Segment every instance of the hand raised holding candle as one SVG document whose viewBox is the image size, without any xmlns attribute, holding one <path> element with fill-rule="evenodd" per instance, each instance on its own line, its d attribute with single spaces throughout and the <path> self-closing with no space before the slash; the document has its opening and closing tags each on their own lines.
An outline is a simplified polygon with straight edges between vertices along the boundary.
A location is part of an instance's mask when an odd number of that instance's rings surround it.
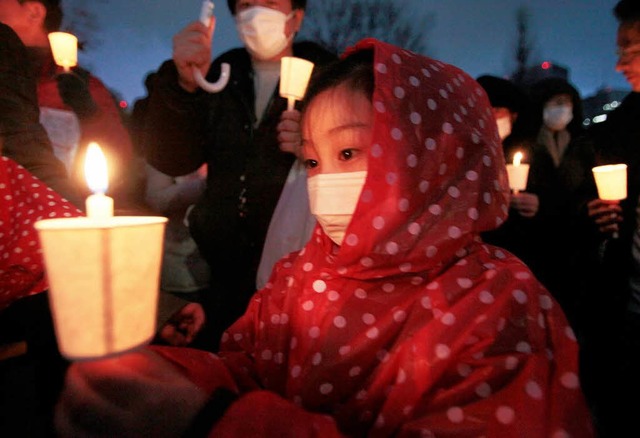
<svg viewBox="0 0 640 438">
<path fill-rule="evenodd" d="M 301 130 L 300 125 L 301 115 L 299 111 L 295 109 L 283 111 L 280 121 L 277 127 L 279 147 L 281 151 L 291 153 L 301 158 Z"/>
<path fill-rule="evenodd" d="M 537 214 L 539 207 L 540 202 L 539 198 L 536 194 L 524 192 L 519 192 L 512 194 L 510 201 L 510 207 L 516 210 L 522 217 L 529 218 L 533 217 Z"/>
<path fill-rule="evenodd" d="M 300 114 L 295 108 L 295 101 L 300 100 L 304 97 L 314 66 L 312 62 L 299 58 L 286 56 L 281 59 L 281 68 L 279 92 L 282 97 L 287 99 L 287 111 L 283 112 L 280 123 L 277 127 L 278 133 L 278 139 L 281 151 L 292 153 L 299 157 L 301 156 Z"/>
<path fill-rule="evenodd" d="M 73 110 L 80 120 L 85 120 L 96 114 L 98 107 L 90 92 L 89 85 L 89 72 L 80 68 L 76 68 L 72 71 L 64 74 L 60 74 L 56 76 L 58 91 L 63 102 Z"/>
<path fill-rule="evenodd" d="M 606 201 L 598 198 L 591 201 L 587 204 L 588 214 L 598 228 L 601 233 L 615 235 L 619 232 L 620 224 L 624 221 L 623 211 L 618 201 Z"/>
</svg>

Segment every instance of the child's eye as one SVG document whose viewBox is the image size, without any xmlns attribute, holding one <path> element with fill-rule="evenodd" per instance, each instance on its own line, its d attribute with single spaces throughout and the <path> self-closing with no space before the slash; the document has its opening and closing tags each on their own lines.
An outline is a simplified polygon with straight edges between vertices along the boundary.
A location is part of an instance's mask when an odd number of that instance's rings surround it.
<svg viewBox="0 0 640 438">
<path fill-rule="evenodd" d="M 354 149 L 345 149 L 340 152 L 340 156 L 341 160 L 347 161 L 353 158 L 353 157 L 356 152 Z"/>
<path fill-rule="evenodd" d="M 304 161 L 304 164 L 307 169 L 311 169 L 316 167 L 318 166 L 318 162 L 316 160 L 310 159 L 308 159 Z"/>
</svg>

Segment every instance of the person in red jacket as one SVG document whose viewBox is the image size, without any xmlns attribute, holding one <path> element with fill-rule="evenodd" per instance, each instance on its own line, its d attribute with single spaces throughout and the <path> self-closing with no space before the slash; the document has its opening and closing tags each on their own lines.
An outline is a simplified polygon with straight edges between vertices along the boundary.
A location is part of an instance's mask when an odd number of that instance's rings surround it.
<svg viewBox="0 0 640 438">
<path fill-rule="evenodd" d="M 593 437 L 590 415 L 579 384 L 577 341 L 559 305 L 521 261 L 501 248 L 482 243 L 480 232 L 497 227 L 507 214 L 508 190 L 504 157 L 488 99 L 478 83 L 454 66 L 369 38 L 347 52 L 342 62 L 320 74 L 310 86 L 302 112 L 303 155 L 307 170 L 310 207 L 318 222 L 306 247 L 279 260 L 267 285 L 254 295 L 244 315 L 225 331 L 218 355 L 192 349 L 168 348 L 143 349 L 115 358 L 71 365 L 56 413 L 59 436 L 364 437 Z"/>
<path fill-rule="evenodd" d="M 86 148 L 90 142 L 97 142 L 107 157 L 110 176 L 109 194 L 115 198 L 116 209 L 131 209 L 132 163 L 135 163 L 131 138 L 121 118 L 117 103 L 112 94 L 100 80 L 84 69 L 76 67 L 67 73 L 53 61 L 47 33 L 59 30 L 64 15 L 59 0 L 8 0 L 0 2 L 0 21 L 13 28 L 28 49 L 34 71 L 38 78 L 37 91 L 41 115 L 40 120 L 47 131 L 57 156 L 65 163 L 71 178 L 81 194 L 87 196 L 89 192 L 84 175 L 83 167 Z"/>
</svg>

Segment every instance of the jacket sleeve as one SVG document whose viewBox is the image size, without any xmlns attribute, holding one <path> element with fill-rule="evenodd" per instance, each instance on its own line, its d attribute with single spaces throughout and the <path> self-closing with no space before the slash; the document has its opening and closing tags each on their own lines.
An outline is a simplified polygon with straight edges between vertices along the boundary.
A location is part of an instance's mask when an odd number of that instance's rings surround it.
<svg viewBox="0 0 640 438">
<path fill-rule="evenodd" d="M 243 391 L 241 387 L 246 385 L 246 378 L 240 378 L 244 383 L 238 384 L 238 374 L 234 374 L 233 367 L 229 367 L 227 361 L 205 351 L 185 348 L 150 347 L 175 366 L 196 385 L 216 398 L 220 389 L 227 390 L 239 395 L 236 399 L 223 406 L 218 405 L 215 410 L 207 412 L 207 408 L 198 415 L 198 430 L 210 425 L 209 437 L 267 436 L 290 437 L 342 437 L 333 418 L 329 416 L 308 411 L 275 393 L 255 387 L 253 390 Z M 203 414 L 210 415 L 211 419 L 203 418 Z M 245 368 L 245 372 L 248 376 L 250 372 Z"/>
<path fill-rule="evenodd" d="M 70 181 L 63 163 L 55 156 L 47 134 L 39 121 L 39 110 L 37 102 L 36 82 L 30 71 L 26 51 L 16 34 L 7 27 L 3 25 L 0 29 L 0 142 L 2 154 L 13 159 L 58 193 L 79 207 L 83 206 L 82 200 Z"/>
<path fill-rule="evenodd" d="M 199 90 L 194 93 L 189 93 L 181 89 L 178 83 L 178 73 L 173 61 L 166 61 L 159 69 L 153 81 L 148 84 L 148 95 L 145 99 L 145 114 L 140 115 L 142 127 L 141 138 L 142 146 L 148 162 L 159 171 L 172 176 L 178 176 L 190 173 L 198 169 L 206 160 L 204 144 L 206 140 L 206 119 L 208 111 L 207 102 L 208 95 Z"/>
</svg>

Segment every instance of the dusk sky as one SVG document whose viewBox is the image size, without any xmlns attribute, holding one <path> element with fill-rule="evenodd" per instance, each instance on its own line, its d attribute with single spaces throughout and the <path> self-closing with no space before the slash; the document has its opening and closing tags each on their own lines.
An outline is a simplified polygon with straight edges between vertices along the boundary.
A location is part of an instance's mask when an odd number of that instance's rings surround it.
<svg viewBox="0 0 640 438">
<path fill-rule="evenodd" d="M 435 19 L 433 24 L 426 32 L 428 55 L 459 67 L 476 77 L 482 74 L 507 75 L 513 70 L 516 32 L 516 10 L 521 6 L 526 6 L 530 13 L 531 33 L 534 51 L 532 60 L 554 62 L 570 69 L 570 78 L 585 98 L 604 85 L 618 89 L 630 90 L 622 75 L 615 71 L 615 36 L 617 24 L 611 12 L 617 0 L 390 0 L 404 5 L 406 9 L 417 8 L 433 13 Z M 80 62 L 90 69 L 110 87 L 131 103 L 145 94 L 143 83 L 145 75 L 171 56 L 171 37 L 184 26 L 198 17 L 201 0 L 94 0 L 90 3 L 97 22 L 99 45 L 80 55 Z M 240 46 L 233 21 L 227 9 L 226 1 L 217 0 L 215 11 L 218 21 L 213 48 L 214 56 L 230 48 Z M 69 12 L 74 5 L 88 4 L 83 0 L 64 0 L 63 4 Z"/>
</svg>

